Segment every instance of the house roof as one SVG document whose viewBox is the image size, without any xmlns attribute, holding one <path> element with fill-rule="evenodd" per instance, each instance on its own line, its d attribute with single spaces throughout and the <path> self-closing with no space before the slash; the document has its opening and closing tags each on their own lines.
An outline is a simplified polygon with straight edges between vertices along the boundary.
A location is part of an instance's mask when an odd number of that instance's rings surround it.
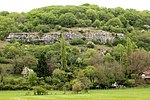
<svg viewBox="0 0 150 100">
<path fill-rule="evenodd" d="M 144 71 L 143 74 L 150 74 L 150 70 L 146 70 L 148 71 Z"/>
</svg>

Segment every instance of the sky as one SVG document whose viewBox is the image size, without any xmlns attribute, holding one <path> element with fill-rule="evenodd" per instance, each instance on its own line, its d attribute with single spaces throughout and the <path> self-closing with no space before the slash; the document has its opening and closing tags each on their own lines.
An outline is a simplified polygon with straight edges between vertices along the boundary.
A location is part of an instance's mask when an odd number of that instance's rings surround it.
<svg viewBox="0 0 150 100">
<path fill-rule="evenodd" d="M 139 10 L 150 10 L 150 5 L 149 7 L 150 1 L 150 0 L 0 0 L 0 11 L 18 12 L 27 12 L 33 9 L 42 7 L 46 6 L 57 5 L 81 5 L 85 3 L 95 4 L 100 6 L 101 7 L 113 8 L 117 7 L 121 7 L 126 9 L 127 8 L 131 8 Z"/>
</svg>

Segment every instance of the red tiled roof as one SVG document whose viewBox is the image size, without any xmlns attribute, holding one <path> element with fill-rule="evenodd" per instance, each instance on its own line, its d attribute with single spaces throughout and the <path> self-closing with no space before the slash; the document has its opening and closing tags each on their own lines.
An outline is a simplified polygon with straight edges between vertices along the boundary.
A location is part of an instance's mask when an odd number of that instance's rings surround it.
<svg viewBox="0 0 150 100">
<path fill-rule="evenodd" d="M 144 71 L 143 74 L 150 74 L 150 70 L 146 71 Z"/>
</svg>

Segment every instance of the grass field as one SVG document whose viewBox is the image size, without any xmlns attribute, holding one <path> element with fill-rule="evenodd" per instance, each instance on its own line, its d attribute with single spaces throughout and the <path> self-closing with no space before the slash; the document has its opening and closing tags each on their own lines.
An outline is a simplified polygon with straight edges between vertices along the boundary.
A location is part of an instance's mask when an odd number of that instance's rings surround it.
<svg viewBox="0 0 150 100">
<path fill-rule="evenodd" d="M 89 93 L 83 94 L 73 94 L 70 92 L 65 93 L 67 94 L 63 94 L 63 91 L 49 91 L 49 95 L 45 95 L 37 96 L 33 95 L 33 91 L 32 90 L 30 96 L 27 96 L 24 94 L 28 92 L 26 91 L 0 91 L 0 100 L 150 100 L 150 88 L 132 88 L 130 89 L 120 89 L 116 90 L 118 89 L 112 90 L 90 90 Z"/>
</svg>

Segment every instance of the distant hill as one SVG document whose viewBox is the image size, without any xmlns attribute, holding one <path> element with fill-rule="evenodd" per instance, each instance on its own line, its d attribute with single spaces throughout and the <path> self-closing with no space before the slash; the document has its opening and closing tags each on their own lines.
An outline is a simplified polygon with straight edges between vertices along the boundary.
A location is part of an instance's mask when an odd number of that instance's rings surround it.
<svg viewBox="0 0 150 100">
<path fill-rule="evenodd" d="M 24 32 L 28 33 L 32 32 L 43 33 L 47 33 L 54 29 L 57 30 L 65 30 L 66 28 L 79 27 L 93 27 L 93 28 L 111 32 L 118 33 L 123 33 L 130 37 L 133 41 L 142 42 L 137 44 L 139 47 L 142 46 L 146 45 L 146 49 L 149 48 L 147 45 L 150 42 L 148 38 L 147 40 L 147 35 L 149 38 L 150 20 L 150 11 L 139 11 L 132 9 L 124 9 L 119 7 L 115 8 L 107 8 L 99 7 L 98 5 L 82 4 L 84 5 L 76 6 L 50 6 L 34 9 L 26 13 L 11 13 L 4 11 L 0 12 L 0 40 L 4 40 L 7 36 L 8 37 L 9 33 L 20 33 Z M 144 34 L 142 35 L 142 37 L 140 33 Z"/>
</svg>

